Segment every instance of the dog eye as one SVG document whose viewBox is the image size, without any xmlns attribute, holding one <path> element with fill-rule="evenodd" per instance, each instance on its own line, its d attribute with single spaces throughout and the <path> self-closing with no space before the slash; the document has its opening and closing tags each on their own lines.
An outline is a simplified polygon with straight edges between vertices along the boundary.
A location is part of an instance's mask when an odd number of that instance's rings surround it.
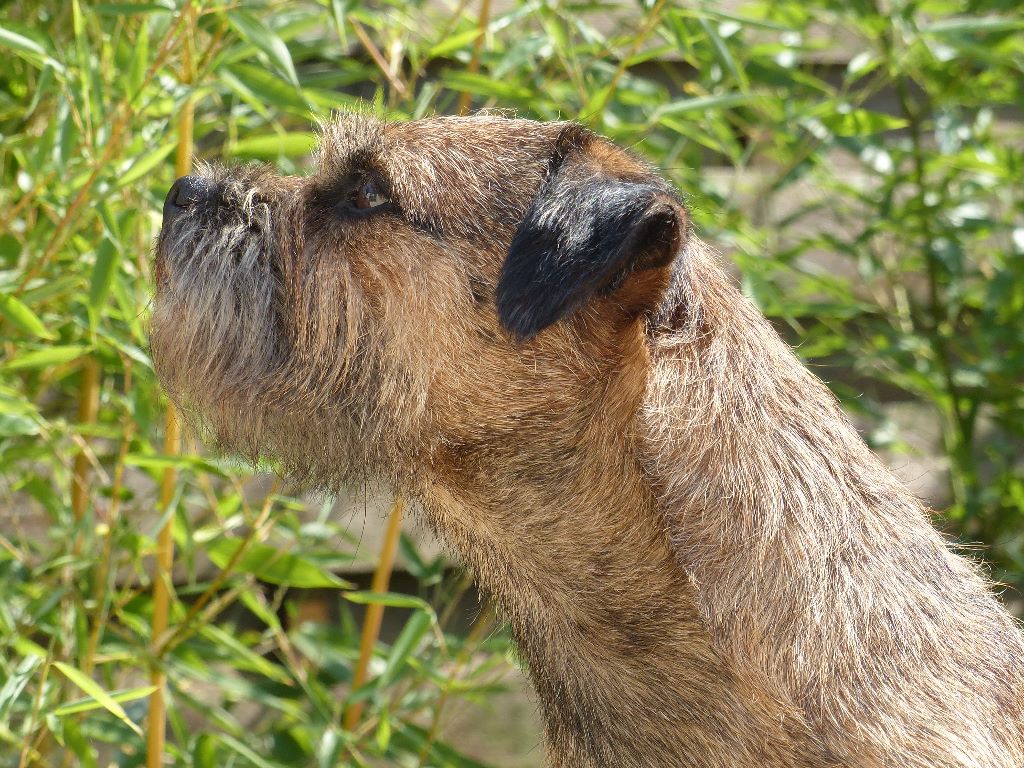
<svg viewBox="0 0 1024 768">
<path fill-rule="evenodd" d="M 387 203 L 388 199 L 379 186 L 373 179 L 366 178 L 355 191 L 351 199 L 353 207 L 360 209 L 370 209 Z"/>
</svg>

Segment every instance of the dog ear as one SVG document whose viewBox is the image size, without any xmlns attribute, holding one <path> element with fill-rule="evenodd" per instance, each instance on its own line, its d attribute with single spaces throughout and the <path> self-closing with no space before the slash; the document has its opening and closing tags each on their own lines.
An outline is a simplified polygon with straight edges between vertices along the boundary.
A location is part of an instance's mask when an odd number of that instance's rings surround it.
<svg viewBox="0 0 1024 768">
<path fill-rule="evenodd" d="M 572 314 L 594 296 L 618 294 L 633 275 L 670 265 L 687 236 L 688 218 L 680 201 L 663 181 L 579 126 L 571 126 L 560 135 L 546 178 L 514 236 L 497 285 L 496 298 L 499 321 L 519 341 L 528 340 L 557 321 Z"/>
</svg>

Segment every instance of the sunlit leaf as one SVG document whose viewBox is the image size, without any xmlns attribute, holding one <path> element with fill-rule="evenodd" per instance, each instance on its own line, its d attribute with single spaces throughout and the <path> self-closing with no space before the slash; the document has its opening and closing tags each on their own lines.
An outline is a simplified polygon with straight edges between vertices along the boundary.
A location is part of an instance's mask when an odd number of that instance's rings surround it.
<svg viewBox="0 0 1024 768">
<path fill-rule="evenodd" d="M 177 145 L 175 139 L 164 143 L 137 160 L 126 172 L 118 177 L 116 182 L 118 187 L 124 187 L 132 185 L 149 174 L 169 157 L 174 151 Z"/>
<path fill-rule="evenodd" d="M 655 122 L 663 116 L 674 116 L 690 112 L 730 108 L 749 104 L 755 102 L 759 97 L 754 93 L 728 93 L 680 100 L 661 105 L 654 110 L 651 120 Z"/>
<path fill-rule="evenodd" d="M 96 259 L 90 282 L 89 302 L 92 309 L 97 311 L 105 303 L 109 294 L 112 279 L 119 266 L 121 255 L 120 249 L 108 238 L 104 238 L 97 249 L 96 254 Z"/>
<path fill-rule="evenodd" d="M 113 714 L 120 720 L 138 734 L 142 736 L 142 731 L 136 723 L 130 719 L 125 711 L 117 701 L 91 678 L 76 668 L 63 662 L 55 661 L 54 666 L 59 670 L 72 682 L 101 706 Z"/>
<path fill-rule="evenodd" d="M 67 703 L 53 710 L 53 714 L 62 716 L 94 710 L 101 707 L 107 708 L 106 704 L 95 698 L 89 698 Z M 146 686 L 123 691 L 111 692 L 109 696 L 110 700 L 119 704 L 147 697 L 156 690 L 156 686 Z"/>
<path fill-rule="evenodd" d="M 855 109 L 845 112 L 837 112 L 827 115 L 823 115 L 818 118 L 831 132 L 838 136 L 856 136 L 871 135 L 904 127 L 908 124 L 905 119 L 863 109 Z"/>
<path fill-rule="evenodd" d="M 278 157 L 291 157 L 308 155 L 315 147 L 317 143 L 317 137 L 312 133 L 291 133 L 263 136 L 255 136 L 240 140 L 231 145 L 227 149 L 230 154 L 239 157 L 270 159 Z"/>
<path fill-rule="evenodd" d="M 227 16 L 231 24 L 243 38 L 264 52 L 281 74 L 285 75 L 289 82 L 297 88 L 299 84 L 298 79 L 290 53 L 284 42 L 270 29 L 255 16 L 247 12 L 239 10 L 228 10 Z"/>
<path fill-rule="evenodd" d="M 418 609 L 432 614 L 432 609 L 423 599 L 410 595 L 388 592 L 382 593 L 363 591 L 354 591 L 344 593 L 345 599 L 355 603 L 364 604 L 376 604 L 390 607 Z"/>
<path fill-rule="evenodd" d="M 393 644 L 387 659 L 386 666 L 379 679 L 379 685 L 384 686 L 389 684 L 410 654 L 432 626 L 434 618 L 432 614 L 422 611 L 417 611 L 410 616 L 398 637 Z"/>
<path fill-rule="evenodd" d="M 49 339 L 55 338 L 55 334 L 48 330 L 39 318 L 26 305 L 13 295 L 0 296 L 0 314 L 8 321 L 25 332 L 38 338 Z"/>
<path fill-rule="evenodd" d="M 10 371 L 49 367 L 69 362 L 81 357 L 89 348 L 82 345 L 58 345 L 34 350 L 27 352 L 0 364 L 0 368 Z"/>
<path fill-rule="evenodd" d="M 270 545 L 258 542 L 251 542 L 233 567 L 235 572 L 250 574 L 263 582 L 302 588 L 351 588 L 351 584 L 325 570 L 308 558 L 293 553 L 280 550 Z M 245 542 L 238 538 L 224 537 L 206 543 L 206 551 L 211 560 L 220 568 L 225 568 Z"/>
<path fill-rule="evenodd" d="M 51 57 L 42 46 L 33 40 L 10 29 L 0 26 L 0 47 L 9 49 L 26 60 L 39 66 L 46 65 L 61 73 L 65 71 L 63 66 Z"/>
<path fill-rule="evenodd" d="M 126 455 L 125 460 L 126 465 L 155 470 L 176 469 L 203 472 L 215 475 L 225 475 L 224 470 L 209 461 L 197 456 L 187 455 L 161 455 L 155 454 L 143 455 L 130 453 Z"/>
</svg>

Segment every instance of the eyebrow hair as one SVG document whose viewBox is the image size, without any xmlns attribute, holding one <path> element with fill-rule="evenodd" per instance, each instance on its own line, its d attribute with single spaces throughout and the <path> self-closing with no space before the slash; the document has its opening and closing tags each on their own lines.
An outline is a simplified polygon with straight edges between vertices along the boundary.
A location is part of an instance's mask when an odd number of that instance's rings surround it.
<svg viewBox="0 0 1024 768">
<path fill-rule="evenodd" d="M 399 201 L 395 199 L 395 186 L 387 165 L 380 162 L 374 153 L 367 148 L 359 148 L 346 158 L 344 165 L 340 168 L 333 170 L 328 174 L 319 169 L 314 177 L 314 198 L 322 204 L 329 204 L 351 191 L 353 182 L 364 176 L 370 176 L 379 183 L 388 197 L 400 208 Z"/>
</svg>

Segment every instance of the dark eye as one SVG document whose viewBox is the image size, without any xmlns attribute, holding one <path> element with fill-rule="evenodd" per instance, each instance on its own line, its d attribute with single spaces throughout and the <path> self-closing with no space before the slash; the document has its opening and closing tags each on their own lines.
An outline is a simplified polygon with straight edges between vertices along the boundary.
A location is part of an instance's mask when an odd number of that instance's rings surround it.
<svg viewBox="0 0 1024 768">
<path fill-rule="evenodd" d="M 371 209 L 389 202 L 388 198 L 375 180 L 371 178 L 364 178 L 352 194 L 351 201 L 352 206 L 358 209 Z"/>
</svg>

